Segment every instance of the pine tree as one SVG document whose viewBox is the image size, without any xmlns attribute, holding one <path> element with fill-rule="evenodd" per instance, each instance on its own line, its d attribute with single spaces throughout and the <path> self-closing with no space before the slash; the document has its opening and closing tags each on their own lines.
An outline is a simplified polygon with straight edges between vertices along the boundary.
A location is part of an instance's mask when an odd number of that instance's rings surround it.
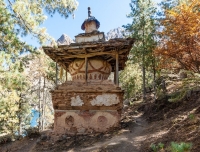
<svg viewBox="0 0 200 152">
<path fill-rule="evenodd" d="M 62 16 L 66 18 L 76 9 L 78 4 L 76 0 L 47 1 L 43 0 L 34 1 L 30 0 L 0 0 L 0 66 L 0 73 L 1 71 L 0 80 L 0 133 L 4 132 L 9 133 L 14 133 L 18 132 L 20 134 L 23 128 L 27 127 L 30 112 L 30 100 L 34 100 L 31 95 L 31 83 L 29 78 L 29 74 L 24 70 L 28 65 L 29 61 L 33 58 L 30 56 L 24 56 L 24 52 L 34 53 L 38 53 L 32 48 L 34 47 L 28 45 L 24 42 L 19 39 L 19 35 L 24 36 L 28 34 L 36 37 L 41 44 L 46 44 L 50 42 L 55 43 L 52 37 L 48 35 L 45 28 L 40 26 L 47 18 L 44 13 L 45 10 L 49 15 L 53 15 L 56 11 Z M 52 74 L 51 72 L 48 73 Z"/>
<path fill-rule="evenodd" d="M 146 70 L 150 70 L 148 69 L 150 68 L 155 70 L 155 61 L 153 53 L 153 49 L 154 49 L 156 45 L 155 36 L 155 32 L 156 28 L 155 23 L 155 17 L 156 9 L 153 4 L 151 0 L 146 1 L 144 0 L 132 0 L 130 4 L 130 5 L 132 12 L 127 17 L 132 19 L 132 23 L 124 26 L 126 30 L 128 30 L 131 34 L 130 36 L 136 40 L 136 41 L 130 53 L 129 57 L 132 63 L 136 63 L 141 65 L 142 69 L 143 89 L 143 98 L 145 98 L 145 94 L 146 94 L 145 90 L 146 86 Z"/>
</svg>

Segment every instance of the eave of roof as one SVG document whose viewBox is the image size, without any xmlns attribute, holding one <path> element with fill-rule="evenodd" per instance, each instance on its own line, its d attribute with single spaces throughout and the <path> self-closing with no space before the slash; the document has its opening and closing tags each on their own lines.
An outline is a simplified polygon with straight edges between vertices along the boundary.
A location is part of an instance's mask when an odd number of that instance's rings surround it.
<svg viewBox="0 0 200 152">
<path fill-rule="evenodd" d="M 134 39 L 130 38 L 125 39 L 119 38 L 114 38 L 116 39 L 111 39 L 108 41 L 87 42 L 79 43 L 72 43 L 69 45 L 61 45 L 56 48 L 47 46 L 48 47 L 43 47 L 44 52 L 52 59 L 56 62 L 57 62 L 66 69 L 68 68 L 68 65 L 76 59 L 79 58 L 92 57 L 99 56 L 108 61 L 111 65 L 114 71 L 115 61 L 115 56 L 117 52 L 119 55 L 119 70 L 123 70 L 123 69 L 128 58 L 127 57 L 132 47 L 133 42 L 134 44 Z"/>
</svg>

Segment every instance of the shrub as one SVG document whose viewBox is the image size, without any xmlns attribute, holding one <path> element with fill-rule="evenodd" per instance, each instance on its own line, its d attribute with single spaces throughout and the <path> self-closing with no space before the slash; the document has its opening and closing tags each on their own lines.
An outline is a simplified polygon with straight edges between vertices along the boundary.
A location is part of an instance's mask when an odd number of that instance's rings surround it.
<svg viewBox="0 0 200 152">
<path fill-rule="evenodd" d="M 192 147 L 192 144 L 190 143 L 185 143 L 183 142 L 179 143 L 171 142 L 170 148 L 169 148 L 171 152 L 189 152 Z"/>
<path fill-rule="evenodd" d="M 29 127 L 31 128 L 26 129 L 26 136 L 31 137 L 36 137 L 40 136 L 40 132 L 39 132 L 38 128 L 34 127 Z"/>
<path fill-rule="evenodd" d="M 155 152 L 157 152 L 164 149 L 164 144 L 162 143 L 157 144 L 159 145 L 151 144 L 150 148 Z"/>
<path fill-rule="evenodd" d="M 12 134 L 8 134 L 0 136 L 0 144 L 5 144 L 3 143 L 11 142 L 13 137 L 12 138 Z"/>
</svg>

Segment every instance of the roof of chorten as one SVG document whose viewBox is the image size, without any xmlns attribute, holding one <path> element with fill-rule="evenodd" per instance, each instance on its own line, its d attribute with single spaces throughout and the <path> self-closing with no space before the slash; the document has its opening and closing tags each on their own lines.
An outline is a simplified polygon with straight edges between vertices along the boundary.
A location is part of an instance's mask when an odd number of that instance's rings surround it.
<svg viewBox="0 0 200 152">
<path fill-rule="evenodd" d="M 127 57 L 132 47 L 133 42 L 134 44 L 134 39 L 130 38 L 125 39 L 121 38 L 114 38 L 116 39 L 111 39 L 108 41 L 102 41 L 88 42 L 76 43 L 72 43 L 69 45 L 60 45 L 56 48 L 47 46 L 48 47 L 43 47 L 44 52 L 52 59 L 65 69 L 68 69 L 69 64 L 75 60 L 75 59 L 88 57 L 89 58 L 94 57 L 98 57 L 102 58 L 110 63 L 112 67 L 112 71 L 114 71 L 115 66 L 116 62 L 116 54 L 119 54 L 119 70 L 123 70 L 128 57 Z"/>
</svg>

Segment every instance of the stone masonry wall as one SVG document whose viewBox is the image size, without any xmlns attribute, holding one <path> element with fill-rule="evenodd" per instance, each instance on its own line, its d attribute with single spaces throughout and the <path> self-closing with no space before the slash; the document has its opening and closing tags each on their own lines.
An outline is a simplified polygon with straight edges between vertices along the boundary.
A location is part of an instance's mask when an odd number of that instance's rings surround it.
<svg viewBox="0 0 200 152">
<path fill-rule="evenodd" d="M 61 110 L 116 110 L 121 109 L 122 105 L 123 97 L 123 92 L 112 93 L 112 92 L 107 93 L 101 92 L 77 92 L 81 90 L 79 90 L 72 92 L 62 91 L 58 92 L 54 92 L 52 93 L 52 97 L 53 105 L 54 109 Z"/>
<path fill-rule="evenodd" d="M 54 122 L 54 131 L 61 134 L 83 134 L 97 132 L 103 132 L 108 130 L 119 125 L 122 106 L 123 96 L 124 92 L 113 84 L 109 83 L 105 84 L 88 84 L 86 85 L 82 83 L 75 83 L 67 82 L 67 83 L 60 85 L 56 90 L 52 91 L 52 100 L 55 113 Z"/>
</svg>

